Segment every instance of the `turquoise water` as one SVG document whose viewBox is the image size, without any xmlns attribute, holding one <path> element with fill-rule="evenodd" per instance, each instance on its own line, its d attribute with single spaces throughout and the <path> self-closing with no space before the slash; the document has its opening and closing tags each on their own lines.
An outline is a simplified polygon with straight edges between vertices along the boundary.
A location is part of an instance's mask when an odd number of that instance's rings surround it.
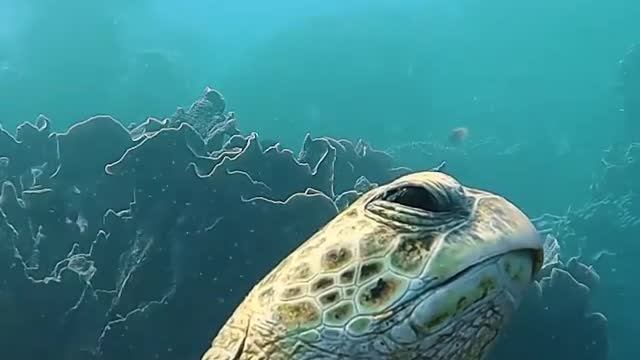
<svg viewBox="0 0 640 360">
<path fill-rule="evenodd" d="M 604 151 L 613 146 L 623 152 L 632 141 L 638 141 L 640 76 L 625 74 L 620 65 L 634 43 L 640 42 L 640 2 L 628 0 L 546 0 L 534 1 L 488 0 L 365 1 L 222 0 L 218 1 L 128 0 L 96 1 L 0 0 L 0 121 L 9 134 L 24 121 L 34 122 L 41 113 L 51 119 L 51 129 L 61 132 L 91 116 L 109 114 L 124 125 L 139 124 L 149 117 L 163 119 L 172 116 L 178 106 L 188 107 L 208 85 L 223 93 L 228 111 L 234 111 L 242 135 L 256 131 L 262 139 L 274 139 L 297 153 L 306 134 L 369 142 L 374 148 L 390 152 L 398 165 L 424 170 L 446 160 L 451 172 L 466 183 L 501 193 L 519 205 L 533 218 L 549 213 L 562 216 L 606 198 L 632 197 L 625 210 L 603 218 L 584 215 L 571 223 L 585 236 L 567 236 L 565 259 L 582 254 L 584 264 L 596 266 L 592 254 L 603 250 L 626 255 L 639 248 L 621 237 L 638 238 L 638 227 L 608 227 L 621 218 L 640 216 L 633 184 L 640 182 L 640 174 L 628 165 L 617 178 L 602 185 Z M 593 294 L 594 307 L 608 317 L 609 359 L 625 359 L 639 356 L 632 337 L 639 326 L 634 304 L 640 299 L 640 290 L 630 269 L 636 270 L 631 256 L 615 256 L 599 268 L 603 290 Z M 449 143 L 450 132 L 457 127 L 466 127 L 470 134 L 459 144 Z M 634 162 L 634 151 L 613 162 Z M 594 184 L 605 187 L 594 196 Z"/>
</svg>

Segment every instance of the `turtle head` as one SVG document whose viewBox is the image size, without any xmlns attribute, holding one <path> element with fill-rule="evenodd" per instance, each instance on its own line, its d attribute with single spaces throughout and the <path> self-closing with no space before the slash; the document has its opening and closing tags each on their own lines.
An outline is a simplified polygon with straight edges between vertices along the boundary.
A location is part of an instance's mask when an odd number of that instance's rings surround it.
<svg viewBox="0 0 640 360">
<path fill-rule="evenodd" d="M 492 343 L 509 314 L 516 308 L 543 263 L 543 241 L 526 215 L 509 201 L 498 195 L 464 186 L 452 177 L 440 172 L 429 171 L 406 175 L 369 193 L 362 203 L 366 214 L 388 233 L 394 233 L 395 245 L 387 257 L 389 269 L 409 282 L 407 289 L 398 301 L 388 309 L 399 315 L 390 333 L 397 343 L 427 342 L 444 339 L 450 342 L 451 350 L 450 359 L 467 358 L 454 356 L 456 351 L 474 352 L 473 356 L 481 357 L 488 345 Z M 424 350 L 438 347 L 425 345 Z"/>
</svg>

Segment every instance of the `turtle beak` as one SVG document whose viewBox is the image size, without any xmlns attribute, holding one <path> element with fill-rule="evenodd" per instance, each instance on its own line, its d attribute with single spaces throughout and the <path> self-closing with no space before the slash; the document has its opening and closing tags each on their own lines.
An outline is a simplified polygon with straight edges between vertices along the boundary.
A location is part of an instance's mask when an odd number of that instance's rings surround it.
<svg viewBox="0 0 640 360">
<path fill-rule="evenodd" d="M 440 279 L 446 279 L 467 268 L 491 258 L 511 253 L 520 253 L 524 252 L 531 257 L 531 273 L 533 277 L 541 270 L 544 256 L 543 242 L 541 237 L 527 216 L 520 210 L 508 201 L 498 196 L 482 196 L 477 201 L 474 211 L 471 215 L 468 223 L 452 231 L 445 236 L 438 245 L 428 265 L 429 271 Z"/>
</svg>

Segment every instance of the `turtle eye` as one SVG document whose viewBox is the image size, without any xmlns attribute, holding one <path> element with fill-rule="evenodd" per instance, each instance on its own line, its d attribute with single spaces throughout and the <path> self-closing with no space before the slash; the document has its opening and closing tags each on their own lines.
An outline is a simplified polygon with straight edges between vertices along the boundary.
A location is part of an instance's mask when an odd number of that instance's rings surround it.
<svg viewBox="0 0 640 360">
<path fill-rule="evenodd" d="M 442 212 L 447 211 L 446 205 L 439 201 L 436 196 L 426 188 L 418 186 L 402 186 L 388 191 L 383 195 L 382 200 L 396 203 L 405 206 L 431 212 Z"/>
</svg>

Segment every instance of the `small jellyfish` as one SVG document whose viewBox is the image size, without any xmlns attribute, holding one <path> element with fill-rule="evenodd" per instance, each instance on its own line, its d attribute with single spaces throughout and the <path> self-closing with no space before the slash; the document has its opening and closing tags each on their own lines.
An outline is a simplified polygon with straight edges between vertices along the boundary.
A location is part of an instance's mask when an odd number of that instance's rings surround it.
<svg viewBox="0 0 640 360">
<path fill-rule="evenodd" d="M 469 134 L 469 132 L 468 128 L 464 127 L 458 127 L 451 130 L 448 140 L 451 145 L 461 145 L 465 141 Z"/>
</svg>

